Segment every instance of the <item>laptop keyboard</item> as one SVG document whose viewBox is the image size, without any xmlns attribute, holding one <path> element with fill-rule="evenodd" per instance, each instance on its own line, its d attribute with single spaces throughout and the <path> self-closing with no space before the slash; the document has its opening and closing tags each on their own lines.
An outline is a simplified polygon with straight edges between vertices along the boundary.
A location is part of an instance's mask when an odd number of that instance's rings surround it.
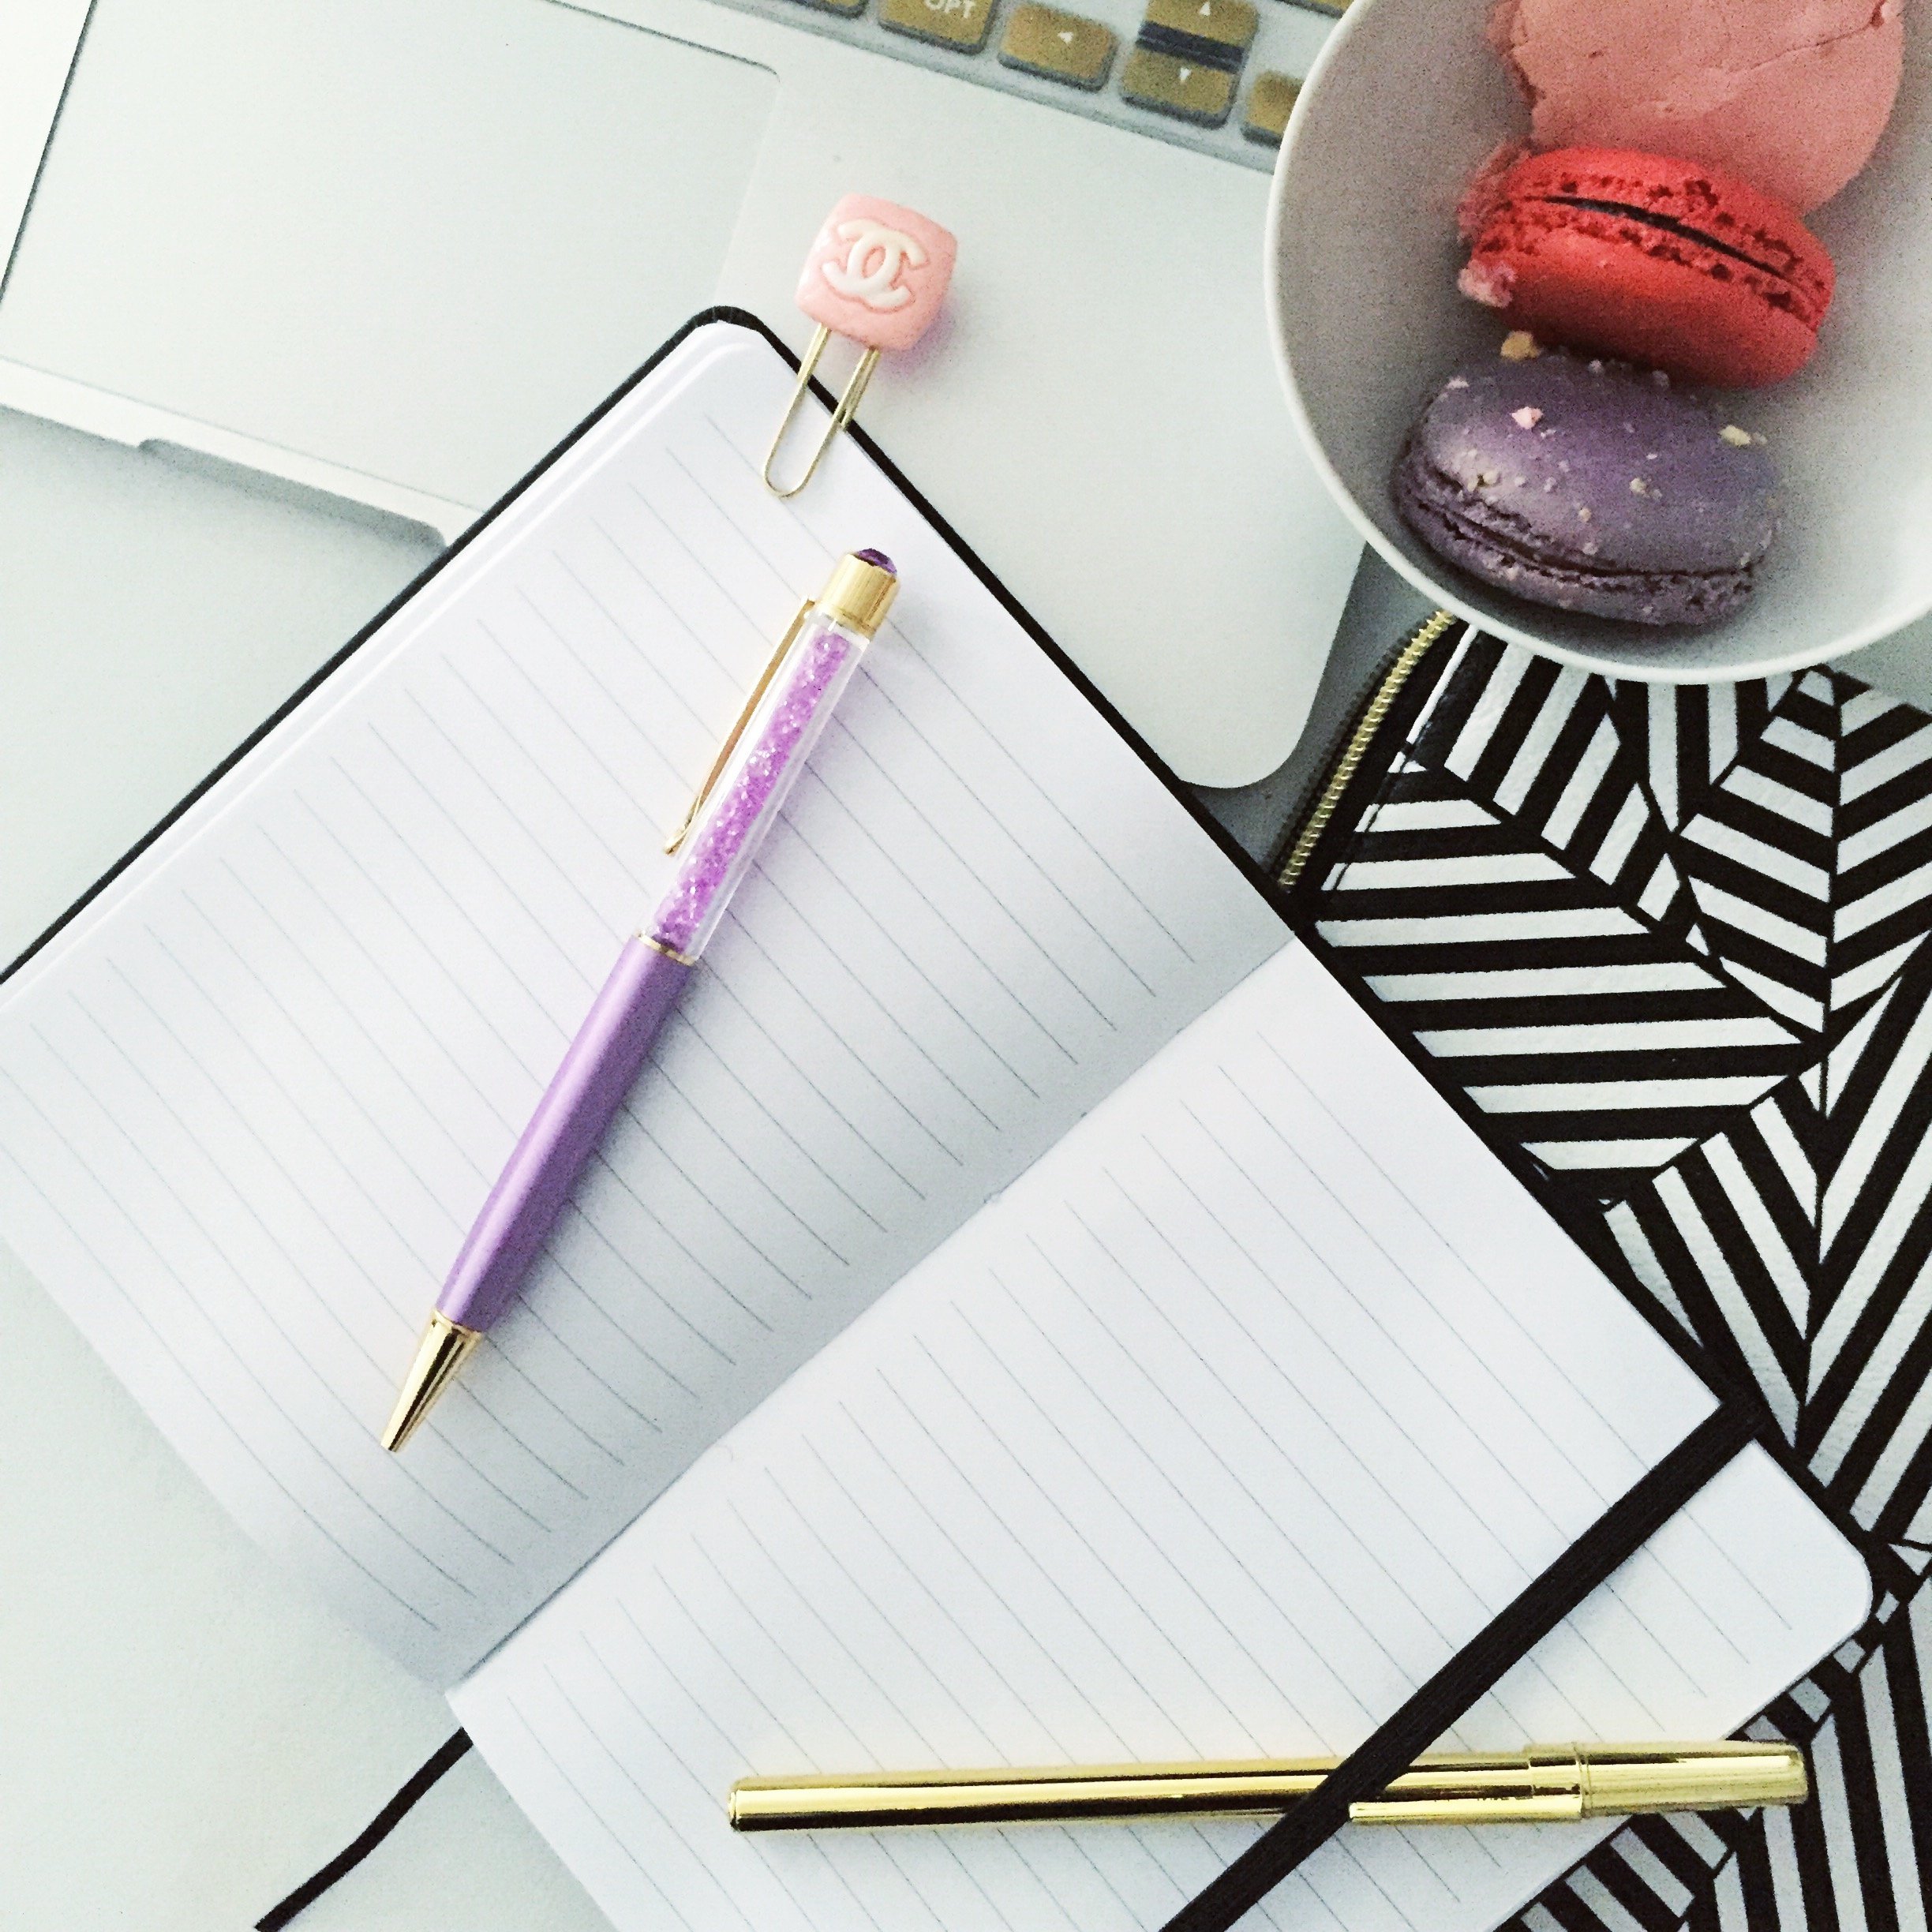
<svg viewBox="0 0 1932 1932">
<path fill-rule="evenodd" d="M 1033 0 L 726 0 L 727 4 L 942 72 L 1263 170 L 1270 170 L 1301 81 L 1347 0 L 1077 0 L 1053 6 Z"/>
</svg>

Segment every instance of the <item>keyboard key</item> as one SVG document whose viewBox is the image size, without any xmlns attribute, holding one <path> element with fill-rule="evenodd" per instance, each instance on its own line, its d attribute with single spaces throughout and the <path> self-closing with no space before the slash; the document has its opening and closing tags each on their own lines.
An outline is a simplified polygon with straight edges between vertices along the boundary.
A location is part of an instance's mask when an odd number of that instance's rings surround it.
<svg viewBox="0 0 1932 1932">
<path fill-rule="evenodd" d="M 1126 99 L 1144 107 L 1205 126 L 1219 126 L 1229 118 L 1234 91 L 1234 75 L 1226 69 L 1185 60 L 1137 44 L 1129 54 L 1122 71 L 1121 92 Z"/>
<path fill-rule="evenodd" d="M 1178 36 L 1240 55 L 1245 53 L 1253 40 L 1258 25 L 1258 12 L 1250 0 L 1149 0 L 1142 31 L 1144 37 L 1151 28 L 1163 36 Z M 1178 53 L 1183 51 L 1170 46 L 1167 51 Z"/>
<path fill-rule="evenodd" d="M 803 4 L 848 18 L 856 17 L 863 12 L 866 0 L 801 0 Z"/>
<path fill-rule="evenodd" d="M 961 51 L 976 52 L 985 45 L 992 21 L 994 0 L 881 0 L 878 17 L 882 26 L 917 39 Z"/>
<path fill-rule="evenodd" d="M 1286 73 L 1265 70 L 1256 77 L 1249 95 L 1241 131 L 1249 140 L 1267 145 L 1279 145 L 1299 91 L 1300 83 Z"/>
<path fill-rule="evenodd" d="M 1089 90 L 1101 87 L 1111 66 L 1117 43 L 1114 32 L 1097 21 L 1028 2 L 1012 12 L 998 53 L 999 60 L 1007 66 Z"/>
</svg>

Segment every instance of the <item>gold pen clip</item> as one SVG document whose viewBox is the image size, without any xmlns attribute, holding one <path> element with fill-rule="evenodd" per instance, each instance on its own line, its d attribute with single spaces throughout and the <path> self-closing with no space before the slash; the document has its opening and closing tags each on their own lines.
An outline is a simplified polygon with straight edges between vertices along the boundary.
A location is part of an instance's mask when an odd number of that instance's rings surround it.
<svg viewBox="0 0 1932 1932">
<path fill-rule="evenodd" d="M 667 855 L 677 852 L 723 773 L 778 668 L 818 600 L 808 596 L 801 604 L 754 684 L 739 714 L 724 739 L 713 762 L 697 789 L 680 823 L 663 847 Z"/>
<path fill-rule="evenodd" d="M 730 763 L 745 732 L 807 620 L 815 610 L 823 609 L 828 619 L 863 639 L 869 641 L 882 625 L 897 595 L 898 577 L 889 560 L 879 552 L 867 550 L 841 556 L 819 595 L 803 599 L 751 691 L 680 822 L 663 848 L 668 855 L 678 851 Z"/>
</svg>

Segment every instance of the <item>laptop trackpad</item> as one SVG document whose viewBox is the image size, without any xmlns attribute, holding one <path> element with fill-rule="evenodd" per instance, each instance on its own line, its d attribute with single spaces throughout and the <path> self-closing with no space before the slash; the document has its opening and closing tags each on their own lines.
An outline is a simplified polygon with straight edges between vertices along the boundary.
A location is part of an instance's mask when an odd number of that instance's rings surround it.
<svg viewBox="0 0 1932 1932">
<path fill-rule="evenodd" d="M 710 301 L 777 88 L 766 69 L 539 0 L 97 0 L 0 306 L 0 354 L 458 501 L 485 504 L 500 493 L 685 318 Z"/>
</svg>

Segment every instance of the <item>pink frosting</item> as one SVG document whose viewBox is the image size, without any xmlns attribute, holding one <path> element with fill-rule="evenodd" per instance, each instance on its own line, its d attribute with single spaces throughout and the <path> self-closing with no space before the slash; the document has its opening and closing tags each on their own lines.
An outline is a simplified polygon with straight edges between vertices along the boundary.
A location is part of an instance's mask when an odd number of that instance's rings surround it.
<svg viewBox="0 0 1932 1932">
<path fill-rule="evenodd" d="M 1540 149 L 1587 144 L 1647 150 L 1724 168 L 1804 212 L 1833 196 L 1866 165 L 1882 134 L 1895 102 L 1903 68 L 1902 0 L 1496 0 L 1489 37 L 1513 69 L 1531 107 L 1533 144 Z"/>
</svg>

